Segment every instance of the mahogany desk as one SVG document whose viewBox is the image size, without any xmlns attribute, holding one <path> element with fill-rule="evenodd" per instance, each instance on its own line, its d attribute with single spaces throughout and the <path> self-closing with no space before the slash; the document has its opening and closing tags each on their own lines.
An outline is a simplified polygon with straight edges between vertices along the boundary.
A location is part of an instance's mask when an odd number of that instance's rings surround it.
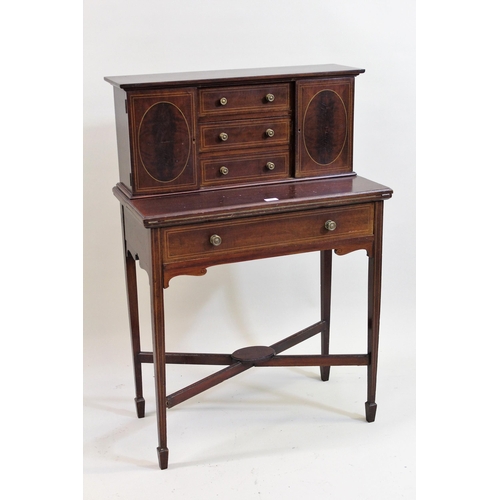
<svg viewBox="0 0 500 500">
<path fill-rule="evenodd" d="M 128 303 L 134 363 L 137 416 L 144 417 L 145 405 L 142 389 L 142 363 L 154 363 L 158 435 L 158 459 L 161 470 L 168 467 L 166 410 L 254 366 L 319 366 L 322 381 L 329 378 L 330 365 L 367 365 L 366 421 L 374 422 L 381 285 L 383 202 L 393 194 L 391 189 L 358 176 L 352 169 L 354 77 L 364 71 L 336 65 L 105 78 L 114 85 L 120 179 L 113 191 L 121 206 Z M 249 346 L 228 354 L 165 352 L 164 291 L 173 277 L 180 275 L 203 276 L 210 266 L 314 251 L 320 252 L 321 317 L 317 323 L 269 346 Z M 366 353 L 334 355 L 329 353 L 332 251 L 339 255 L 362 249 L 368 254 L 368 340 Z M 153 352 L 142 352 L 140 344 L 136 272 L 136 260 L 149 276 L 151 299 Z M 222 365 L 223 369 L 171 395 L 166 394 L 166 364 Z M 314 355 L 289 355 L 280 353 L 319 333 L 321 337 L 321 353 Z"/>
</svg>

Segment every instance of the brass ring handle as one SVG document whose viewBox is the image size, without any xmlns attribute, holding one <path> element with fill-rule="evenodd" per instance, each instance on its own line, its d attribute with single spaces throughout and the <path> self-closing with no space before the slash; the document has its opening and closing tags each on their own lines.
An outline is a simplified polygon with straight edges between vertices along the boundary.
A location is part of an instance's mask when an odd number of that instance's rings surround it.
<svg viewBox="0 0 500 500">
<path fill-rule="evenodd" d="M 329 231 L 333 231 L 336 229 L 337 225 L 335 221 L 329 220 L 325 222 L 324 227 Z"/>
<path fill-rule="evenodd" d="M 222 243 L 222 239 L 219 235 L 215 234 L 210 237 L 210 243 L 214 246 L 218 246 Z"/>
<path fill-rule="evenodd" d="M 275 134 L 273 129 L 270 128 L 266 130 L 266 136 L 269 137 L 273 137 L 274 135 Z"/>
<path fill-rule="evenodd" d="M 228 134 L 224 132 L 223 132 L 219 134 L 219 138 L 223 141 L 227 141 L 228 139 Z"/>
<path fill-rule="evenodd" d="M 229 169 L 227 167 L 223 166 L 221 166 L 219 170 L 222 175 L 227 175 L 229 173 Z"/>
<path fill-rule="evenodd" d="M 265 97 L 268 102 L 273 102 L 275 98 L 275 97 L 272 93 L 268 93 Z"/>
<path fill-rule="evenodd" d="M 267 169 L 270 170 L 274 170 L 275 166 L 276 165 L 272 162 L 267 162 L 266 165 Z"/>
<path fill-rule="evenodd" d="M 226 105 L 228 101 L 226 97 L 222 97 L 219 101 L 222 106 L 225 106 Z"/>
</svg>

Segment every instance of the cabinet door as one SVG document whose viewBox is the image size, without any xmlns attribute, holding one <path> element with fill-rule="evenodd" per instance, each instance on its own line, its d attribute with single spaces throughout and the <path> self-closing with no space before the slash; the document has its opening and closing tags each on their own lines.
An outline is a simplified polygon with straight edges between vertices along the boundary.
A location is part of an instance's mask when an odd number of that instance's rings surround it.
<svg viewBox="0 0 500 500">
<path fill-rule="evenodd" d="M 353 101 L 354 95 L 354 78 L 341 78 L 337 79 L 313 80 L 305 80 L 297 82 L 296 164 L 295 177 L 303 177 L 348 174 L 352 172 Z"/>
<path fill-rule="evenodd" d="M 194 126 L 195 89 L 182 89 L 173 91 L 141 92 L 128 96 L 130 121 L 132 157 L 132 191 L 136 194 L 146 194 L 161 193 L 196 188 L 198 184 L 196 171 Z"/>
</svg>

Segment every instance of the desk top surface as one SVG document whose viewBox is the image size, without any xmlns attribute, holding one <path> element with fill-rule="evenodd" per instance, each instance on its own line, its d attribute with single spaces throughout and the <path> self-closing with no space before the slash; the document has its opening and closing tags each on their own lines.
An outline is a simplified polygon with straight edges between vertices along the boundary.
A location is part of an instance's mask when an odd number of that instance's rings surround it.
<svg viewBox="0 0 500 500">
<path fill-rule="evenodd" d="M 237 83 L 243 80 L 248 83 L 253 80 L 278 79 L 291 79 L 310 75 L 327 77 L 338 76 L 354 76 L 364 72 L 366 70 L 334 64 L 262 68 L 202 71 L 143 75 L 113 76 L 104 78 L 108 83 L 126 90 L 132 90 L 136 89 L 174 86 L 182 85 L 182 86 L 199 84 L 204 82 L 217 83 Z"/>
<path fill-rule="evenodd" d="M 141 220 L 145 227 L 158 227 L 236 218 L 317 208 L 389 199 L 392 195 L 392 189 L 359 176 L 337 178 L 308 180 L 296 182 L 250 186 L 213 190 L 204 190 L 153 197 L 130 199 L 118 185 L 113 190 L 115 196 Z"/>
</svg>

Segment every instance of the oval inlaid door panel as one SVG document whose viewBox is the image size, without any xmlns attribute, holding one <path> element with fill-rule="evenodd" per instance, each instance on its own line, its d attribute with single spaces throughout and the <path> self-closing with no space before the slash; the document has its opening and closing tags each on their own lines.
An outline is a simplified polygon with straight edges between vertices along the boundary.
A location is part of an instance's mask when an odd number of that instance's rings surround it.
<svg viewBox="0 0 500 500">
<path fill-rule="evenodd" d="M 301 177 L 331 175 L 345 175 L 352 172 L 352 135 L 353 123 L 352 119 L 353 103 L 353 78 L 341 78 L 315 81 L 303 81 L 297 82 L 297 114 L 296 135 L 297 139 L 295 177 Z"/>
<path fill-rule="evenodd" d="M 347 136 L 347 116 L 345 107 L 343 102 L 339 95 L 332 90 L 327 89 L 317 93 L 310 101 L 305 114 L 303 128 L 303 138 L 306 150 L 313 161 L 321 165 L 327 165 L 335 161 L 342 151 L 345 145 Z"/>
<path fill-rule="evenodd" d="M 162 182 L 170 182 L 180 176 L 188 163 L 191 149 L 191 141 L 189 127 L 185 117 L 179 108 L 170 102 L 157 102 L 146 111 L 141 122 L 138 135 L 139 143 L 139 153 L 141 161 L 148 174 L 156 180 Z"/>
</svg>

